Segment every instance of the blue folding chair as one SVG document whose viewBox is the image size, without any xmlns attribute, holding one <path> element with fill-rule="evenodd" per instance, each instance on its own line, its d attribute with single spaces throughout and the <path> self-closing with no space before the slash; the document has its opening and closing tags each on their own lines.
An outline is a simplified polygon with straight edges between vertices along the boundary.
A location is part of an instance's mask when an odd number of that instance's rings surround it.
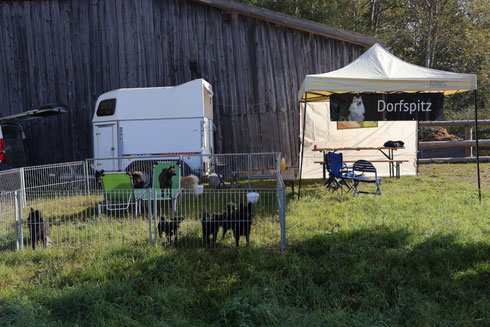
<svg viewBox="0 0 490 327">
<path fill-rule="evenodd" d="M 361 193 L 372 194 L 381 196 L 381 191 L 380 186 L 382 178 L 377 176 L 377 170 L 371 162 L 364 160 L 359 160 L 354 163 L 353 168 L 353 172 L 361 172 L 361 175 L 355 175 L 353 179 L 354 192 L 354 196 L 355 196 Z M 361 182 L 366 183 L 371 183 L 376 184 L 376 188 L 375 192 L 359 191 L 359 185 Z M 370 177 L 364 173 L 371 173 Z"/>
<path fill-rule="evenodd" d="M 341 153 L 328 152 L 324 156 L 324 160 L 326 163 L 326 167 L 329 177 L 325 184 L 328 191 L 335 192 L 348 192 L 353 189 L 350 181 L 354 176 L 352 172 L 351 168 L 347 167 L 343 162 L 343 157 Z"/>
</svg>

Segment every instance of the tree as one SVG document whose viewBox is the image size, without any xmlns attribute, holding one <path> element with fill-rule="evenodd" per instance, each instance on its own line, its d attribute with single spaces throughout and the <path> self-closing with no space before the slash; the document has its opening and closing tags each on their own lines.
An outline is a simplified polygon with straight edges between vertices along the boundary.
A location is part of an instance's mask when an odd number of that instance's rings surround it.
<svg viewBox="0 0 490 327">
<path fill-rule="evenodd" d="M 390 51 L 395 55 L 408 62 L 432 68 L 456 72 L 476 74 L 478 79 L 479 106 L 483 112 L 490 102 L 490 78 L 489 74 L 490 60 L 490 12 L 488 0 L 338 0 L 334 1 L 314 0 L 240 0 L 243 2 L 333 26 L 378 37 L 385 40 Z M 446 108 L 457 111 L 466 110 L 472 105 L 472 97 L 458 95 L 448 98 Z M 487 108 L 483 115 L 488 115 L 490 108 Z"/>
<path fill-rule="evenodd" d="M 377 36 L 387 40 L 388 45 L 393 53 L 406 61 L 431 68 L 464 73 L 473 73 L 477 75 L 479 86 L 479 108 L 485 108 L 489 102 L 490 81 L 488 72 L 490 56 L 489 38 L 490 34 L 490 13 L 486 0 L 399 0 L 397 6 L 384 14 L 382 26 Z M 472 99 L 467 96 L 455 96 L 449 98 L 446 107 L 452 110 L 463 110 L 472 105 Z"/>
</svg>

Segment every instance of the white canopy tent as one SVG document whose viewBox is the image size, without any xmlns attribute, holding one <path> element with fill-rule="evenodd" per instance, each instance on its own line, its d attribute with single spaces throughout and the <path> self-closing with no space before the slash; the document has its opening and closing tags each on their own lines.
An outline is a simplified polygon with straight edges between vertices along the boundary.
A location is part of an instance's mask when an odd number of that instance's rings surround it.
<svg viewBox="0 0 490 327">
<path fill-rule="evenodd" d="M 322 74 L 306 75 L 298 94 L 299 100 L 308 102 L 329 101 L 328 96 L 333 93 L 350 93 L 373 92 L 385 93 L 394 92 L 440 92 L 448 95 L 463 91 L 476 90 L 477 86 L 477 79 L 475 74 L 462 74 L 431 69 L 408 63 L 396 57 L 376 43 L 367 51 L 351 63 L 340 69 Z"/>
<path fill-rule="evenodd" d="M 326 73 L 309 75 L 305 77 L 298 94 L 299 101 L 303 103 L 303 113 L 301 121 L 302 127 L 300 131 L 302 135 L 299 177 L 300 181 L 298 197 L 300 196 L 303 165 L 304 151 L 308 145 L 305 139 L 306 122 L 309 120 L 307 115 L 311 102 L 329 102 L 329 95 L 336 93 L 396 93 L 435 92 L 447 95 L 471 90 L 475 90 L 475 113 L 476 147 L 478 174 L 478 182 L 480 186 L 478 147 L 478 132 L 476 102 L 477 77 L 473 74 L 462 74 L 431 69 L 408 63 L 396 57 L 390 53 L 379 44 L 375 44 L 361 56 L 348 65 L 340 69 Z M 399 122 L 379 122 L 382 124 Z M 404 123 L 414 123 L 412 122 L 400 122 Z M 328 105 L 324 108 L 328 110 Z M 316 123 L 311 123 L 310 127 Z"/>
</svg>

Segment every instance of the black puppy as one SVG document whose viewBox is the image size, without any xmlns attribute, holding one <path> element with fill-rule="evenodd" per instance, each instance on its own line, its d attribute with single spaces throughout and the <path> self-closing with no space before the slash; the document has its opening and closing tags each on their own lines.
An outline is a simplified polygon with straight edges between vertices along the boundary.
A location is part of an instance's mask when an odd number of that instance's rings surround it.
<svg viewBox="0 0 490 327">
<path fill-rule="evenodd" d="M 95 175 L 96 183 L 98 188 L 102 188 L 102 178 L 104 175 L 104 170 L 97 170 L 95 171 Z"/>
<path fill-rule="evenodd" d="M 173 235 L 174 236 L 175 234 L 175 239 L 174 244 L 177 245 L 178 239 L 178 232 L 181 222 L 182 224 L 183 218 L 181 217 L 175 217 L 173 218 L 169 221 L 165 220 L 165 217 L 162 217 L 158 225 L 158 229 L 159 237 L 162 238 L 162 233 L 165 233 L 167 241 L 167 242 L 170 246 L 172 242 L 171 240 Z"/>
<path fill-rule="evenodd" d="M 246 237 L 247 245 L 249 244 L 249 241 L 251 226 L 253 222 L 252 211 L 252 205 L 253 204 L 249 203 L 245 205 L 241 203 L 238 210 L 234 211 L 230 222 L 231 228 L 233 232 L 236 242 L 236 246 L 239 246 L 239 240 L 242 235 Z"/>
<path fill-rule="evenodd" d="M 231 202 L 227 204 L 227 206 L 226 213 L 223 214 L 223 218 L 221 224 L 223 231 L 222 235 L 222 239 L 224 239 L 226 234 L 228 230 L 232 229 L 232 221 L 236 218 L 237 214 L 237 208 L 235 203 Z"/>
<path fill-rule="evenodd" d="M 158 178 L 159 179 L 160 187 L 162 190 L 162 197 L 165 197 L 165 190 L 170 189 L 171 191 L 172 187 L 172 176 L 176 176 L 175 167 L 176 166 L 170 166 L 170 167 L 163 169 Z"/>
<path fill-rule="evenodd" d="M 32 248 L 34 251 L 37 241 L 41 240 L 45 249 L 48 242 L 48 237 L 50 233 L 48 221 L 44 218 L 39 210 L 33 210 L 31 207 L 29 215 L 27 219 L 27 223 L 30 233 Z"/>
<path fill-rule="evenodd" d="M 213 235 L 213 244 L 216 244 L 217 235 L 220 227 L 222 224 L 225 215 L 221 214 L 213 213 L 211 216 L 208 212 L 204 212 L 201 223 L 202 225 L 202 230 L 203 240 L 208 246 L 210 243 L 210 236 Z"/>
</svg>

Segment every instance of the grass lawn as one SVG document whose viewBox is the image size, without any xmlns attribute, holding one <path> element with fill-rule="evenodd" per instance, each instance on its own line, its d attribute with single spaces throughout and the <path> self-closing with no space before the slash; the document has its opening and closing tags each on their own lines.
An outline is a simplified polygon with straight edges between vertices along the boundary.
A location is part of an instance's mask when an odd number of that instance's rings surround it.
<svg viewBox="0 0 490 327">
<path fill-rule="evenodd" d="M 362 195 L 358 197 L 333 195 L 326 192 L 321 181 L 307 181 L 300 202 L 288 192 L 287 219 L 287 250 L 283 252 L 262 249 L 255 246 L 215 250 L 155 247 L 138 240 L 110 246 L 89 246 L 71 249 L 24 250 L 18 252 L 4 251 L 0 253 L 0 326 L 490 326 L 490 164 L 482 164 L 482 204 L 477 201 L 475 164 L 459 165 L 425 165 L 420 167 L 420 176 L 383 180 L 381 197 Z"/>
</svg>

